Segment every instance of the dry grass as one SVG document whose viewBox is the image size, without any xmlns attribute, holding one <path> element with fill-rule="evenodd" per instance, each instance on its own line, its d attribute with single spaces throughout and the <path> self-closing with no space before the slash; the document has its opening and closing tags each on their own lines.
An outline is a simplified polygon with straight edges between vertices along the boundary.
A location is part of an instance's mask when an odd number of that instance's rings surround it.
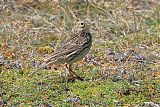
<svg viewBox="0 0 160 107">
<path fill-rule="evenodd" d="M 160 2 L 157 0 L 133 0 L 105 1 L 101 0 L 97 2 L 93 0 L 86 2 L 82 0 L 73 0 L 69 1 L 59 0 L 36 0 L 38 1 L 30 0 L 2 0 L 0 3 L 0 75 L 0 91 L 0 106 L 46 106 L 46 107 L 55 105 L 56 106 L 100 106 L 136 106 L 140 107 L 145 105 L 145 102 L 150 102 L 159 103 L 160 92 L 160 78 L 160 61 Z M 82 62 L 79 62 L 75 67 L 78 74 L 89 79 L 83 82 L 77 81 L 73 83 L 68 83 L 61 78 L 65 75 L 64 73 L 63 66 L 58 66 L 55 70 L 51 67 L 54 71 L 46 70 L 32 78 L 27 76 L 27 74 L 33 71 L 41 62 L 45 56 L 53 52 L 59 40 L 68 36 L 74 27 L 77 21 L 88 18 L 95 22 L 99 30 L 96 28 L 92 28 L 92 32 L 94 36 L 94 43 L 91 51 Z M 74 100 L 79 97 L 76 101 L 71 101 Z"/>
</svg>

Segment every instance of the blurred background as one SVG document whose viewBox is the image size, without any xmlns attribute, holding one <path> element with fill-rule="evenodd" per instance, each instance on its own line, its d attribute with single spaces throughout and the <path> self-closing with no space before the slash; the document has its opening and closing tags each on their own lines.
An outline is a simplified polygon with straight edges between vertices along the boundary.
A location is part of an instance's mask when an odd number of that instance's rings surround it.
<svg viewBox="0 0 160 107">
<path fill-rule="evenodd" d="M 108 81 L 117 82 L 121 81 L 119 88 L 116 92 L 116 98 L 111 98 L 113 93 L 108 96 L 108 90 L 101 88 L 103 87 L 96 88 L 94 93 L 98 92 L 97 94 L 86 94 L 95 86 L 91 86 L 86 93 L 79 95 L 83 103 L 77 106 L 87 107 L 90 103 L 94 105 L 98 104 L 102 106 L 118 106 L 117 104 L 123 105 L 127 107 L 135 106 L 137 107 L 141 107 L 145 101 L 149 101 L 157 103 L 159 102 L 160 83 L 159 85 L 160 70 L 160 0 L 0 0 L 0 76 L 1 91 L 0 94 L 0 106 L 9 105 L 15 105 L 26 104 L 34 106 L 46 106 L 46 103 L 34 103 L 34 94 L 28 97 L 32 100 L 26 99 L 26 97 L 17 87 L 22 86 L 27 93 L 32 93 L 26 90 L 32 90 L 32 86 L 35 82 L 35 78 L 40 81 L 35 85 L 45 85 L 44 88 L 48 89 L 49 84 L 56 80 L 54 76 L 60 75 L 64 75 L 63 66 L 50 66 L 45 70 L 55 70 L 55 73 L 51 72 L 38 75 L 33 79 L 26 76 L 29 73 L 36 69 L 44 58 L 54 51 L 55 48 L 61 39 L 66 38 L 76 27 L 77 22 L 88 18 L 95 23 L 98 29 L 93 27 L 91 29 L 93 36 L 93 45 L 91 51 L 84 59 L 84 60 L 75 65 L 76 70 L 80 75 L 88 78 L 92 78 L 104 85 L 109 86 Z M 60 99 L 63 95 L 62 99 L 68 98 L 67 95 L 76 96 L 75 92 L 76 88 L 73 88 L 73 94 L 63 93 L 63 89 L 61 94 L 55 92 L 55 97 L 46 97 L 52 101 L 55 99 Z M 37 97 L 38 101 L 44 102 L 47 100 L 39 100 L 44 98 Z M 56 105 L 62 104 L 56 100 Z M 101 81 L 106 81 L 107 79 L 107 83 L 101 83 Z M 100 90 L 105 93 L 99 94 L 99 91 Z M 123 85 L 129 84 L 124 89 Z M 30 89 L 27 89 L 26 86 L 30 86 Z M 133 93 L 140 93 L 134 96 Z M 63 87 L 58 85 L 58 89 Z M 45 92 L 41 90 L 37 93 Z M 90 96 L 83 99 L 86 95 Z M 97 84 L 94 80 L 93 84 Z M 87 104 L 83 102 L 87 100 Z M 102 104 L 104 100 L 105 105 Z M 8 89 L 12 86 L 11 90 Z M 127 95 L 129 97 L 123 97 Z M 52 80 L 49 79 L 51 76 Z M 17 94 L 12 94 L 17 92 Z M 94 103 L 93 98 L 96 103 Z M 57 82 L 53 84 L 57 84 Z"/>
</svg>

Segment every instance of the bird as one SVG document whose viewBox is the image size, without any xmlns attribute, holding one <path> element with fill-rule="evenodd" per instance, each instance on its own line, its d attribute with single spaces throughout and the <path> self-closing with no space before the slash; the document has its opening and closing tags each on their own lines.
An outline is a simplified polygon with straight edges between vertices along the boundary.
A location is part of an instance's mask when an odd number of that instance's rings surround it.
<svg viewBox="0 0 160 107">
<path fill-rule="evenodd" d="M 50 55 L 46 58 L 45 59 L 39 68 L 38 71 L 35 71 L 38 72 L 40 68 L 41 70 L 49 65 L 54 64 L 65 64 L 65 65 L 69 72 L 71 77 L 77 76 L 76 77 L 77 79 L 82 80 L 83 80 L 83 78 L 77 75 L 72 69 L 72 65 L 77 62 L 83 59 L 89 52 L 91 48 L 92 44 L 92 34 L 90 32 L 90 28 L 92 24 L 93 26 L 93 22 L 92 22 L 88 19 L 84 19 L 86 20 L 81 21 L 78 23 L 80 28 L 79 29 L 79 30 L 72 33 L 69 37 L 64 40 L 60 42 L 60 44 L 56 50 Z M 33 74 L 36 72 L 31 73 Z"/>
</svg>

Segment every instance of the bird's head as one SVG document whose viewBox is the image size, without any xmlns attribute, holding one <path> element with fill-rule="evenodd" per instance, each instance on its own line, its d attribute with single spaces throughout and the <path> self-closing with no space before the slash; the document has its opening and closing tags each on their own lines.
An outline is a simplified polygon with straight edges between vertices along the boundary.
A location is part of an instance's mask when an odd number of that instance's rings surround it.
<svg viewBox="0 0 160 107">
<path fill-rule="evenodd" d="M 95 22 L 93 22 L 87 18 L 85 20 L 81 21 L 80 20 L 76 26 L 77 29 L 78 27 L 78 30 L 83 30 L 87 32 L 91 31 L 90 30 L 90 27 L 93 25 L 98 31 L 101 36 L 101 32 L 98 27 L 97 27 Z"/>
<path fill-rule="evenodd" d="M 84 30 L 89 31 L 90 27 L 93 23 L 94 22 L 92 22 L 88 19 L 86 19 L 80 22 L 79 23 L 80 27 Z"/>
</svg>

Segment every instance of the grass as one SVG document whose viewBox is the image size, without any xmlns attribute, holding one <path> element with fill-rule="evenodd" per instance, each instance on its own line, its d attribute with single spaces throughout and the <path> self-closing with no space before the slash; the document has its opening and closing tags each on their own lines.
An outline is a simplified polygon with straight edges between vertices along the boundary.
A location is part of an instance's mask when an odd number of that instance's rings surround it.
<svg viewBox="0 0 160 107">
<path fill-rule="evenodd" d="M 77 81 L 72 83 L 62 82 L 60 81 L 60 77 L 58 77 L 58 75 L 53 72 L 49 72 L 45 71 L 41 75 L 37 75 L 32 78 L 30 78 L 27 76 L 23 75 L 23 77 L 17 74 L 16 76 L 14 72 L 10 72 L 9 75 L 7 73 L 3 74 L 3 80 L 1 77 L 1 85 L 2 85 L 1 89 L 3 96 L 3 102 L 7 102 L 8 106 L 14 105 L 17 106 L 22 105 L 20 106 L 25 106 L 30 105 L 34 106 L 45 105 L 43 106 L 51 105 L 60 106 L 69 105 L 67 106 L 74 104 L 72 103 L 66 103 L 65 100 L 69 97 L 73 98 L 76 97 L 80 98 L 79 106 L 80 105 L 84 105 L 93 106 L 91 105 L 97 106 L 95 105 L 104 106 L 123 106 L 128 105 L 133 106 L 137 104 L 143 104 L 143 102 L 148 102 L 150 101 L 155 102 L 159 102 L 159 91 L 160 81 L 157 79 L 152 79 L 150 78 L 146 79 L 139 84 L 137 83 L 130 83 L 127 81 L 123 80 L 118 82 L 114 82 L 110 79 L 105 79 L 89 81 L 83 81 L 85 82 Z"/>
<path fill-rule="evenodd" d="M 18 2 L 13 0 L 12 3 L 8 1 L 6 7 L 0 13 L 0 83 L 0 106 L 22 106 L 30 107 L 34 106 L 51 107 L 55 106 L 70 107 L 74 106 L 85 107 L 95 106 L 106 107 L 114 107 L 119 106 L 121 107 L 146 106 L 145 102 L 152 102 L 159 105 L 160 89 L 160 65 L 159 61 L 160 35 L 159 3 L 154 4 L 150 4 L 149 0 L 143 1 L 143 0 L 135 6 L 134 2 L 121 1 L 115 2 L 92 2 L 78 4 L 72 1 L 68 2 L 64 1 L 55 2 L 51 0 L 42 2 L 26 1 L 21 0 Z M 35 70 L 45 56 L 53 52 L 59 38 L 65 38 L 65 36 L 69 34 L 77 21 L 85 19 L 87 17 L 93 21 L 94 21 L 100 31 L 94 28 L 90 28 L 94 39 L 92 48 L 89 54 L 85 57 L 83 61 L 76 63 L 74 67 L 78 75 L 86 78 L 85 82 L 77 80 L 73 82 L 67 82 L 66 77 L 67 72 L 62 65 L 48 70 L 45 69 L 31 77 L 27 75 Z M 5 6 L 5 1 L 0 5 Z M 13 9 L 9 7 L 12 5 Z"/>
</svg>

